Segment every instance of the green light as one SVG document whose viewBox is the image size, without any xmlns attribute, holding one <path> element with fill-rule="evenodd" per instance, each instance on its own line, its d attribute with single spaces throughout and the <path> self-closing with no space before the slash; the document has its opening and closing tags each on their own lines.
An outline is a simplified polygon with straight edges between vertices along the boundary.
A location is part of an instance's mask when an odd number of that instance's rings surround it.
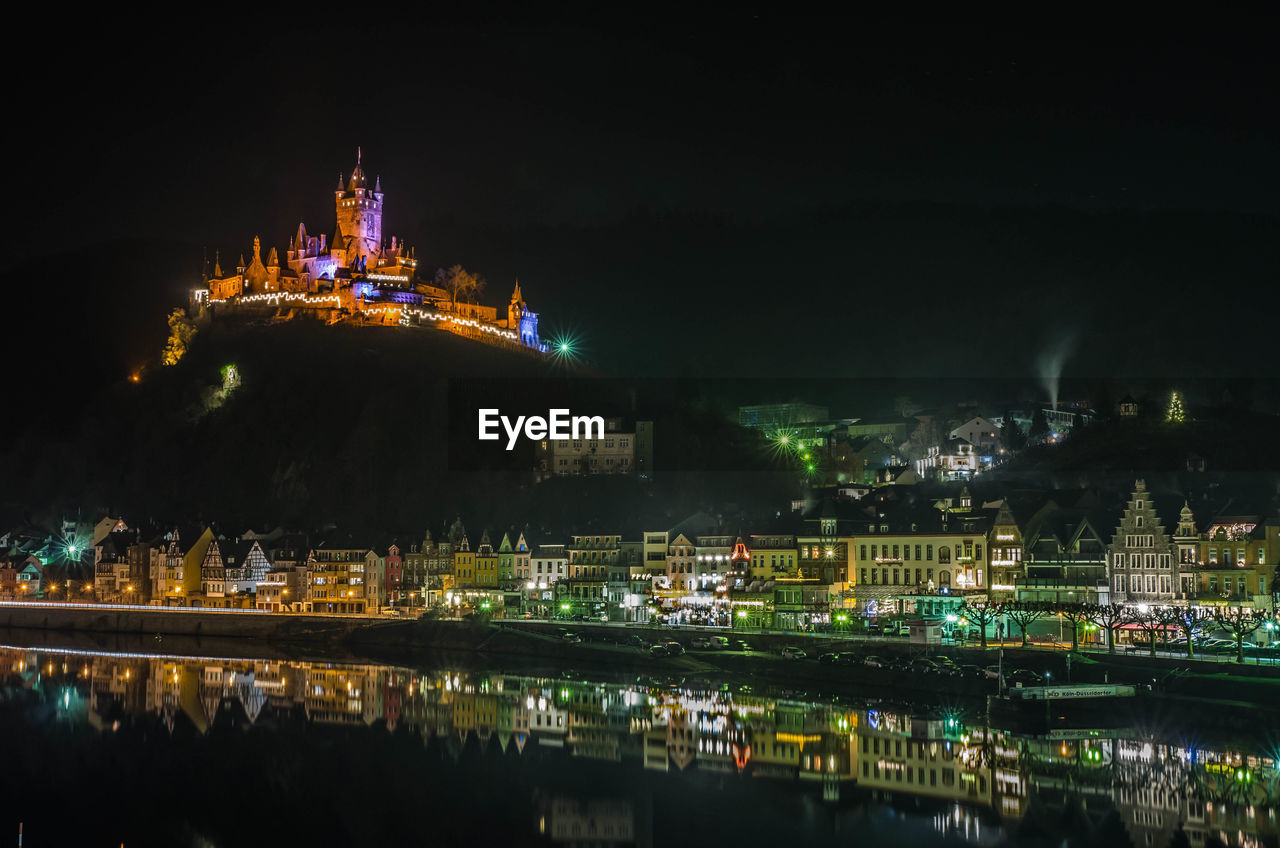
<svg viewBox="0 0 1280 848">
<path fill-rule="evenodd" d="M 953 624 L 958 621 L 958 617 L 954 614 L 948 614 L 946 617 L 946 621 Z"/>
<path fill-rule="evenodd" d="M 490 603 L 488 602 L 484 602 L 480 605 L 482 609 L 489 609 L 490 607 Z"/>
<path fill-rule="evenodd" d="M 68 548 L 69 554 L 73 557 L 77 555 L 78 549 L 77 545 L 71 544 Z"/>
<path fill-rule="evenodd" d="M 567 603 L 563 603 L 560 608 L 564 611 L 567 611 L 571 609 L 571 604 Z"/>
<path fill-rule="evenodd" d="M 571 346 L 566 342 L 562 342 L 559 346 L 559 350 L 566 353 L 571 350 Z"/>
<path fill-rule="evenodd" d="M 784 435 L 780 437 L 779 441 L 783 444 L 785 445 L 789 443 L 789 437 Z"/>
<path fill-rule="evenodd" d="M 808 466 L 808 471 L 813 471 L 815 468 L 814 464 L 810 463 Z"/>
<path fill-rule="evenodd" d="M 746 610 L 739 610 L 737 613 L 737 617 L 741 619 L 747 618 L 748 614 Z"/>
<path fill-rule="evenodd" d="M 836 620 L 842 622 L 847 622 L 848 618 L 847 614 L 839 614 L 836 616 Z"/>
</svg>

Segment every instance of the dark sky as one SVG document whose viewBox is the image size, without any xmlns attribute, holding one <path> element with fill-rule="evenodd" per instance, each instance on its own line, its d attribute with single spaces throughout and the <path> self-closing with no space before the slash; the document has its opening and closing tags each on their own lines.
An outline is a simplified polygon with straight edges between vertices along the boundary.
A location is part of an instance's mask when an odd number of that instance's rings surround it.
<svg viewBox="0 0 1280 848">
<path fill-rule="evenodd" d="M 342 16 L 313 31 L 293 20 L 255 20 L 228 30 L 174 29 L 165 37 L 118 29 L 70 34 L 10 91 L 11 182 L 10 227 L 31 234 L 22 258 L 65 273 L 91 256 L 93 274 L 62 277 L 69 290 L 127 279 L 142 301 L 196 278 L 202 248 L 246 253 L 255 233 L 282 249 L 298 221 L 332 234 L 332 187 L 352 166 L 357 144 L 387 193 L 384 231 L 408 239 L 428 267 L 460 262 L 490 279 L 490 301 L 503 303 L 517 274 L 547 333 L 572 331 L 607 369 L 633 373 L 865 377 L 891 374 L 1031 376 L 1046 352 L 1064 346 L 1068 373 L 1209 374 L 1273 370 L 1279 183 L 1272 18 L 1050 20 L 790 19 L 742 12 L 693 20 L 531 23 L 408 21 L 394 28 L 362 27 Z"/>
</svg>

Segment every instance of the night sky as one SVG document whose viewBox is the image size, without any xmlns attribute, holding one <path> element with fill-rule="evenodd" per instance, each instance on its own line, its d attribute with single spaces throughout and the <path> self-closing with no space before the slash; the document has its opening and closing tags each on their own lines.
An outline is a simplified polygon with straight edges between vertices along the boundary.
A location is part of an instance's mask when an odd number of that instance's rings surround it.
<svg viewBox="0 0 1280 848">
<path fill-rule="evenodd" d="M 322 29 L 263 19 L 205 32 L 191 24 L 163 39 L 127 30 L 79 31 L 10 91 L 12 187 L 7 231 L 30 233 L 4 276 L 8 291 L 41 278 L 35 301 L 56 308 L 70 292 L 88 323 L 56 344 L 107 376 L 149 354 L 166 308 L 197 280 L 204 248 L 231 265 L 256 234 L 282 251 L 300 219 L 314 232 L 333 233 L 332 188 L 352 168 L 357 144 L 387 193 L 384 231 L 407 239 L 426 268 L 460 263 L 490 279 L 489 302 L 505 303 L 516 275 L 547 333 L 577 332 L 594 363 L 621 374 L 851 377 L 895 375 L 1032 377 L 1045 354 L 1061 347 L 1068 374 L 1209 375 L 1274 371 L 1278 206 L 1277 112 L 1274 101 L 1273 17 L 1164 21 L 950 20 L 789 20 L 745 13 L 678 21 L 500 23 L 408 21 L 392 29 L 354 25 L 351 14 L 321 20 Z"/>
</svg>

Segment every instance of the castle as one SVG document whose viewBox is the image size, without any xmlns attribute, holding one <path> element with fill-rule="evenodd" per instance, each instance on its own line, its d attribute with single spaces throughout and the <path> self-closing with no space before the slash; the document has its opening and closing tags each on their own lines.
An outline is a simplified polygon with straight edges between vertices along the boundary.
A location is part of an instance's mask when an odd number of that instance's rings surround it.
<svg viewBox="0 0 1280 848">
<path fill-rule="evenodd" d="M 193 301 L 214 309 L 281 308 L 314 310 L 329 321 L 356 320 L 403 324 L 430 324 L 468 336 L 504 341 L 541 352 L 549 349 L 538 337 L 538 313 L 529 310 L 517 281 L 504 319 L 494 307 L 457 300 L 444 287 L 416 280 L 417 260 L 413 249 L 393 235 L 388 242 L 383 233 L 384 193 L 378 176 L 370 189 L 358 149 L 355 168 L 345 184 L 340 173 L 335 193 L 335 229 L 333 239 L 309 234 L 302 222 L 291 239 L 282 265 L 275 247 L 270 248 L 264 263 L 260 239 L 255 236 L 249 262 L 242 255 L 233 273 L 224 273 L 218 253 L 211 274 L 206 270 L 203 287 L 193 292 Z"/>
</svg>

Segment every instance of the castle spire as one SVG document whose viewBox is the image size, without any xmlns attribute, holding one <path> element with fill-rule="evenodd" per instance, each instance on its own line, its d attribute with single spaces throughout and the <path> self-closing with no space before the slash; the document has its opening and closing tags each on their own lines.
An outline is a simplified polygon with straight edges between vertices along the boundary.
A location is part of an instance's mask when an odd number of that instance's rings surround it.
<svg viewBox="0 0 1280 848">
<path fill-rule="evenodd" d="M 337 191 L 339 192 L 343 191 L 343 176 L 342 172 L 339 172 L 337 187 Z"/>
<path fill-rule="evenodd" d="M 360 165 L 361 159 L 361 149 L 359 145 L 357 148 L 357 167 L 361 166 Z"/>
<path fill-rule="evenodd" d="M 375 179 L 375 190 L 374 188 L 375 193 L 381 193 L 382 191 L 380 181 L 380 174 Z"/>
<path fill-rule="evenodd" d="M 213 274 L 215 278 L 220 278 L 223 276 L 220 264 L 220 250 L 215 249 L 215 261 Z"/>
</svg>

